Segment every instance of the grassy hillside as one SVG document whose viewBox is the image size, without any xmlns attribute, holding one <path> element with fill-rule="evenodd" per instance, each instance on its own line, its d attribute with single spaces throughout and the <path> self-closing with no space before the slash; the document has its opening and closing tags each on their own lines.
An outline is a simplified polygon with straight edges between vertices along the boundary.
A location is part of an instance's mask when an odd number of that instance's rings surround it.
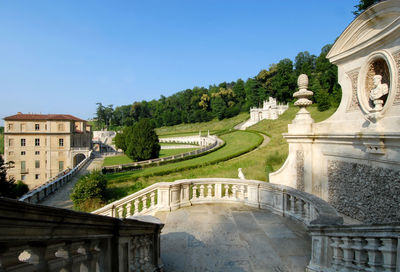
<svg viewBox="0 0 400 272">
<path fill-rule="evenodd" d="M 262 141 L 262 137 L 255 133 L 240 131 L 236 131 L 220 136 L 227 143 L 223 147 L 213 152 L 203 156 L 188 160 L 140 170 L 127 172 L 108 174 L 106 176 L 108 183 L 108 188 L 110 192 L 110 200 L 117 199 L 146 187 L 156 182 L 165 181 L 165 177 L 173 176 L 181 171 L 185 173 L 197 170 L 194 168 L 207 168 L 208 170 L 209 165 L 237 156 L 257 147 Z M 209 175 L 214 175 L 210 171 Z"/>
<path fill-rule="evenodd" d="M 127 156 L 125 155 L 117 155 L 119 156 L 114 156 L 106 157 L 103 162 L 103 166 L 107 166 L 123 164 L 130 163 L 134 161 Z M 179 154 L 193 151 L 199 148 L 180 148 L 178 149 L 161 149 L 160 152 L 159 157 L 166 157 Z"/>
<path fill-rule="evenodd" d="M 182 124 L 174 126 L 157 128 L 156 131 L 159 136 L 164 136 L 173 134 L 186 135 L 190 135 L 197 134 L 200 130 L 204 135 L 209 129 L 210 133 L 214 133 L 218 131 L 227 130 L 232 128 L 239 123 L 243 122 L 249 118 L 249 113 L 241 113 L 233 118 L 225 119 L 220 121 L 216 119 L 208 122 L 195 123 L 189 124 Z"/>
</svg>

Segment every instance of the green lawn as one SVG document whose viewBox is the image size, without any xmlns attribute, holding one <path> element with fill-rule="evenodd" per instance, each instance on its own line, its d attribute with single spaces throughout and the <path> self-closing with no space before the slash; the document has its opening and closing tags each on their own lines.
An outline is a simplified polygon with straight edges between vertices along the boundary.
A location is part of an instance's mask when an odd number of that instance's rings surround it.
<svg viewBox="0 0 400 272">
<path fill-rule="evenodd" d="M 193 168 L 209 169 L 208 174 L 213 176 L 215 171 L 209 166 L 224 160 L 237 156 L 257 147 L 262 141 L 262 137 L 256 133 L 241 131 L 234 131 L 234 132 L 223 135 L 219 137 L 225 141 L 225 146 L 215 151 L 203 156 L 175 163 L 168 164 L 156 167 L 147 168 L 135 171 L 107 174 L 106 177 L 108 181 L 108 188 L 110 191 L 110 201 L 117 199 L 146 187 L 156 182 L 165 181 L 169 181 L 169 176 L 173 176 L 179 172 L 196 171 L 198 170 Z"/>
<path fill-rule="evenodd" d="M 118 156 L 114 156 L 106 157 L 103 162 L 103 166 L 108 166 L 124 164 L 131 163 L 134 161 L 127 156 L 125 155 L 116 155 Z M 178 149 L 161 149 L 160 152 L 159 157 L 166 157 L 183 153 L 190 152 L 199 148 L 180 148 Z"/>
<path fill-rule="evenodd" d="M 156 131 L 159 136 L 175 135 L 184 136 L 193 135 L 198 134 L 200 130 L 204 136 L 208 130 L 212 133 L 214 133 L 218 131 L 227 130 L 232 128 L 236 125 L 249 119 L 249 113 L 242 113 L 232 118 L 224 119 L 220 121 L 216 119 L 212 120 L 212 121 L 199 123 L 185 124 L 176 125 L 174 126 L 157 128 Z"/>
</svg>

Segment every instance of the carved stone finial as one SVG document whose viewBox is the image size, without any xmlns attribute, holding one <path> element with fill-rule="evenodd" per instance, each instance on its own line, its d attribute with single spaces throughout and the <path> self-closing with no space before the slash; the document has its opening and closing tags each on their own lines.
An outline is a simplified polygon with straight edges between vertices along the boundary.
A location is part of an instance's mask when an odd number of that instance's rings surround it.
<svg viewBox="0 0 400 272">
<path fill-rule="evenodd" d="M 309 124 L 313 123 L 313 119 L 311 118 L 310 114 L 306 109 L 306 107 L 311 105 L 313 103 L 308 98 L 312 96 L 314 92 L 307 90 L 308 86 L 308 76 L 305 74 L 301 74 L 298 78 L 298 84 L 299 90 L 293 94 L 294 97 L 299 99 L 293 104 L 300 107 L 300 109 L 292 123 L 295 124 L 300 124 L 302 125 Z"/>
<path fill-rule="evenodd" d="M 308 106 L 312 104 L 312 102 L 308 98 L 312 96 L 314 92 L 307 90 L 308 86 L 308 76 L 305 74 L 301 74 L 298 78 L 298 82 L 299 91 L 295 92 L 293 96 L 299 99 L 293 104 L 295 105 L 305 109 Z"/>
</svg>

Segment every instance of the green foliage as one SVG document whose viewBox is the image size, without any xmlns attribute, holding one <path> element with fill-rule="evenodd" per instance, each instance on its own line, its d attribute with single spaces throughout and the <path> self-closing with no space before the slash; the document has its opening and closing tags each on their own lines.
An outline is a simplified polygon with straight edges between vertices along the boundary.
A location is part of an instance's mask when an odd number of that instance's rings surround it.
<svg viewBox="0 0 400 272">
<path fill-rule="evenodd" d="M 316 99 L 318 103 L 317 106 L 318 110 L 322 112 L 328 110 L 330 107 L 329 95 L 327 91 L 321 89 L 317 91 L 316 95 Z"/>
<path fill-rule="evenodd" d="M 103 174 L 99 171 L 94 171 L 89 174 L 82 176 L 75 185 L 72 192 L 70 196 L 73 203 L 75 209 L 82 210 L 86 210 L 85 206 L 92 206 L 93 202 L 97 203 L 102 202 L 105 198 L 107 181 Z"/>
<path fill-rule="evenodd" d="M 122 105 L 113 109 L 112 104 L 106 107 L 99 103 L 96 111 L 98 127 L 119 128 L 126 126 L 130 127 L 144 118 L 151 119 L 155 127 L 170 126 L 192 123 L 205 122 L 215 119 L 221 120 L 235 116 L 242 112 L 248 112 L 250 107 L 258 106 L 270 96 L 277 98 L 278 102 L 293 102 L 293 94 L 297 89 L 297 76 L 302 73 L 306 73 L 310 77 L 310 82 L 318 81 L 319 86 L 317 90 L 310 86 L 310 90 L 317 92 L 321 89 L 329 93 L 329 104 L 335 106 L 339 104 L 341 97 L 341 89 L 337 82 L 337 67 L 329 62 L 325 57 L 332 45 L 327 45 L 322 48 L 319 56 L 312 55 L 307 51 L 299 52 L 293 61 L 287 58 L 283 59 L 276 64 L 271 64 L 268 69 L 263 69 L 254 77 L 248 78 L 245 83 L 241 78 L 234 82 L 223 82 L 217 85 L 211 85 L 207 88 L 201 87 L 196 87 L 178 92 L 168 97 L 162 96 L 158 100 L 135 102 L 130 105 Z M 314 97 L 314 102 L 318 102 Z"/>
<path fill-rule="evenodd" d="M 373 5 L 383 0 L 360 0 L 358 5 L 355 6 L 356 10 L 357 11 L 353 11 L 353 13 L 356 17 L 368 8 Z"/>
<path fill-rule="evenodd" d="M 17 198 L 29 191 L 29 189 L 27 185 L 21 181 L 15 182 L 14 178 L 8 179 L 7 178 L 7 170 L 12 167 L 13 167 L 13 162 L 9 162 L 5 163 L 3 158 L 1 154 L 0 157 L 0 197 Z"/>
<path fill-rule="evenodd" d="M 128 127 L 124 129 L 122 138 L 125 138 L 125 147 L 124 151 L 126 155 L 135 161 L 140 161 L 149 159 L 158 158 L 160 150 L 160 147 L 158 137 L 149 119 L 141 119 L 139 122 L 135 123 L 132 127 Z"/>
</svg>

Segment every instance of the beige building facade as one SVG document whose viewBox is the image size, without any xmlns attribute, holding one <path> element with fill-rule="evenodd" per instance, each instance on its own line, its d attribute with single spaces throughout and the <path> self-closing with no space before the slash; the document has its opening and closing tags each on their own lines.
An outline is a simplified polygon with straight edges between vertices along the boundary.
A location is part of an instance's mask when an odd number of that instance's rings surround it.
<svg viewBox="0 0 400 272">
<path fill-rule="evenodd" d="M 8 171 L 8 175 L 18 180 L 24 181 L 31 189 L 44 183 L 61 172 L 74 167 L 88 156 L 90 152 L 92 144 L 92 133 L 91 126 L 86 121 L 71 115 L 57 114 L 26 114 L 18 113 L 18 114 L 4 118 L 5 122 L 4 135 L 4 154 L 6 162 L 13 161 L 15 166 Z"/>
</svg>

